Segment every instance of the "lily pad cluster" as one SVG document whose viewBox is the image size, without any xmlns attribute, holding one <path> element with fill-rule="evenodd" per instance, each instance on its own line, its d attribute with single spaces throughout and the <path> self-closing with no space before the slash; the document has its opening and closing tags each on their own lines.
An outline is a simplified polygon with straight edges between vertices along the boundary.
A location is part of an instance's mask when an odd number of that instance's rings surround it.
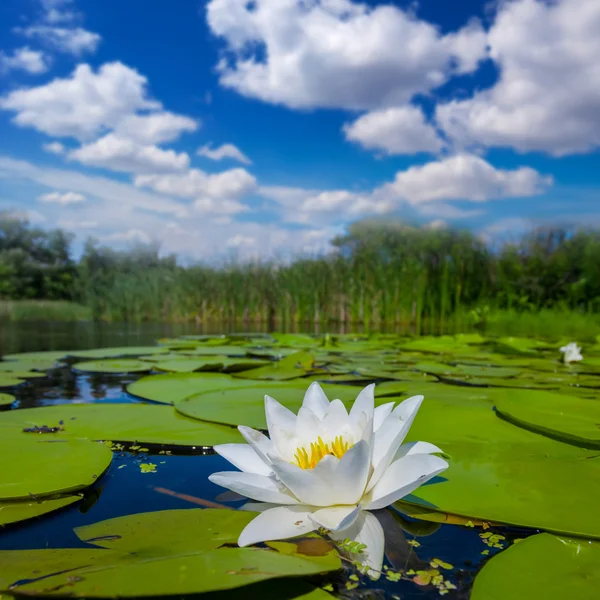
<svg viewBox="0 0 600 600">
<path fill-rule="evenodd" d="M 277 334 L 266 336 L 191 336 L 159 340 L 157 346 L 6 355 L 0 365 L 0 451 L 11 458 L 0 471 L 0 525 L 14 523 L 71 505 L 103 475 L 112 460 L 108 442 L 167 446 L 175 451 L 241 441 L 238 424 L 265 430 L 264 395 L 271 395 L 292 411 L 298 411 L 309 382 L 319 381 L 327 395 L 350 405 L 361 387 L 375 381 L 376 405 L 395 403 L 418 393 L 426 397 L 407 441 L 426 440 L 444 449 L 450 466 L 442 476 L 405 497 L 396 509 L 423 522 L 466 524 L 505 524 L 546 532 L 531 537 L 491 558 L 476 579 L 472 597 L 476 600 L 516 597 L 535 597 L 534 588 L 543 590 L 537 597 L 563 597 L 542 580 L 561 577 L 583 597 L 592 588 L 591 563 L 597 559 L 600 529 L 596 498 L 600 497 L 600 345 L 583 348 L 584 360 L 568 366 L 561 361 L 558 343 L 511 337 L 489 339 L 477 334 L 413 338 L 392 335 L 320 336 Z M 17 594 L 99 597 L 186 594 L 223 590 L 250 584 L 275 590 L 278 584 L 265 581 L 290 576 L 307 576 L 341 568 L 337 550 L 317 556 L 304 556 L 293 542 L 262 548 L 235 548 L 235 539 L 252 514 L 211 509 L 178 511 L 123 517 L 75 531 L 88 549 L 0 551 L 0 592 L 18 581 Z M 58 369 L 70 369 L 82 377 L 127 375 L 129 403 L 60 404 L 38 408 L 20 408 L 19 395 L 24 385 L 35 391 L 36 381 Z M 201 544 L 183 548 L 175 539 L 177 531 L 196 527 Z M 327 593 L 300 583 L 297 597 L 318 598 Z M 504 580 L 519 581 L 523 583 L 500 586 Z M 549 553 L 558 556 L 557 564 L 548 559 Z M 162 531 L 151 544 L 151 532 Z"/>
</svg>

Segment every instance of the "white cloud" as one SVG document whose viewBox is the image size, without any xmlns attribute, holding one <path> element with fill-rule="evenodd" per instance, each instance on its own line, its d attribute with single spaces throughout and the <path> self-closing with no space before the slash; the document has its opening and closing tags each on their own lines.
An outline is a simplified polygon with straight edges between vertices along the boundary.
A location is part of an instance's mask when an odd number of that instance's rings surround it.
<svg viewBox="0 0 600 600">
<path fill-rule="evenodd" d="M 19 126 L 32 127 L 42 132 L 58 137 L 73 137 L 80 140 L 87 140 L 108 129 L 116 127 L 119 122 L 138 110 L 161 110 L 161 104 L 148 98 L 146 89 L 147 79 L 134 70 L 119 62 L 105 63 L 95 73 L 89 65 L 81 64 L 74 71 L 70 77 L 62 79 L 58 78 L 45 85 L 26 89 L 15 90 L 4 97 L 0 98 L 0 108 L 16 112 L 14 122 Z"/>
<path fill-rule="evenodd" d="M 64 206 L 75 204 L 80 204 L 86 202 L 86 197 L 80 193 L 74 192 L 67 192 L 63 193 L 57 192 L 53 192 L 38 196 L 37 200 L 43 203 L 54 204 L 58 204 Z"/>
<path fill-rule="evenodd" d="M 215 161 L 219 161 L 225 158 L 231 158 L 249 166 L 253 162 L 235 146 L 231 144 L 224 144 L 219 147 L 212 149 L 210 145 L 206 145 L 198 149 L 197 155 L 205 157 Z"/>
<path fill-rule="evenodd" d="M 438 122 L 459 146 L 477 145 L 513 148 L 521 152 L 542 151 L 556 156 L 590 151 L 600 146 L 600 2 L 596 0 L 557 0 L 550 2 L 538 0 L 518 0 L 502 3 L 488 38 L 492 56 L 501 71 L 499 81 L 489 89 L 476 94 L 470 99 L 439 105 L 436 112 Z"/>
<path fill-rule="evenodd" d="M 54 142 L 47 143 L 42 146 L 45 151 L 53 154 L 60 155 L 65 154 L 66 150 L 65 146 L 61 143 L 56 141 Z"/>
<path fill-rule="evenodd" d="M 420 152 L 437 153 L 443 148 L 443 143 L 432 126 L 426 122 L 425 117 L 421 109 L 414 106 L 407 105 L 399 107 L 384 109 L 367 113 L 351 123 L 345 125 L 343 129 L 347 140 L 357 142 L 367 149 L 374 150 L 380 150 L 391 155 L 413 154 Z"/>
<path fill-rule="evenodd" d="M 212 0 L 207 7 L 208 24 L 214 34 L 224 39 L 230 52 L 219 64 L 220 83 L 247 96 L 296 108 L 321 107 L 337 107 L 367 110 L 403 104 L 419 93 L 426 93 L 446 82 L 452 74 L 468 72 L 486 55 L 484 30 L 474 21 L 458 31 L 442 36 L 437 28 L 392 5 L 369 6 L 345 0 L 325 0 L 306 2 L 271 0 L 248 2 L 241 0 Z"/>
<path fill-rule="evenodd" d="M 135 178 L 135 185 L 141 187 L 149 187 L 161 193 L 187 198 L 207 197 L 219 199 L 236 199 L 253 192 L 257 186 L 256 180 L 252 175 L 242 168 L 237 168 L 214 174 L 209 174 L 198 169 L 190 169 L 187 173 L 179 175 L 151 175 L 139 176 Z"/>
<path fill-rule="evenodd" d="M 143 230 L 133 228 L 122 232 L 117 232 L 102 236 L 101 239 L 105 241 L 121 241 L 146 244 L 152 242 L 152 237 Z"/>
<path fill-rule="evenodd" d="M 198 213 L 209 216 L 224 217 L 228 218 L 221 221 L 223 223 L 230 222 L 231 217 L 241 213 L 250 211 L 249 207 L 236 200 L 228 199 L 217 199 L 206 197 L 197 199 L 194 203 L 194 207 Z"/>
<path fill-rule="evenodd" d="M 239 234 L 236 235 L 226 240 L 226 246 L 232 248 L 238 248 L 244 246 L 253 246 L 258 242 L 254 237 L 246 236 Z"/>
<path fill-rule="evenodd" d="M 483 202 L 493 199 L 511 197 L 526 197 L 540 194 L 552 184 L 552 177 L 543 176 L 533 169 L 526 167 L 510 170 L 497 169 L 480 157 L 466 154 L 462 154 L 420 166 L 415 166 L 397 173 L 394 181 L 379 188 L 374 192 L 375 196 L 392 196 L 404 200 L 412 205 L 455 200 L 465 200 L 473 202 Z"/>
<path fill-rule="evenodd" d="M 95 52 L 102 38 L 99 34 L 87 30 L 81 27 L 68 28 L 42 24 L 21 28 L 15 30 L 29 39 L 36 39 L 55 51 L 68 53 L 78 57 L 85 53 L 91 53 Z"/>
<path fill-rule="evenodd" d="M 198 128 L 198 124 L 194 119 L 184 116 L 165 111 L 155 113 L 142 115 L 130 115 L 122 119 L 118 124 L 116 128 L 116 133 L 121 137 L 130 139 L 141 144 L 151 145 L 174 141 L 180 137 L 184 132 L 195 132 Z"/>
<path fill-rule="evenodd" d="M 48 63 L 45 54 L 42 52 L 32 50 L 26 46 L 14 50 L 12 55 L 8 55 L 0 51 L 0 74 L 12 70 L 22 70 L 32 74 L 40 74 L 48 71 Z"/>
<path fill-rule="evenodd" d="M 178 153 L 173 150 L 165 150 L 153 145 L 142 145 L 113 133 L 111 133 L 89 144 L 72 151 L 68 155 L 70 159 L 76 160 L 88 166 L 92 166 L 130 173 L 155 173 L 179 171 L 184 171 L 189 167 L 190 157 L 185 153 Z"/>
<path fill-rule="evenodd" d="M 21 220 L 25 220 L 34 225 L 38 225 L 47 222 L 47 218 L 42 214 L 38 211 L 34 210 L 8 210 L 7 215 L 9 218 Z"/>
</svg>

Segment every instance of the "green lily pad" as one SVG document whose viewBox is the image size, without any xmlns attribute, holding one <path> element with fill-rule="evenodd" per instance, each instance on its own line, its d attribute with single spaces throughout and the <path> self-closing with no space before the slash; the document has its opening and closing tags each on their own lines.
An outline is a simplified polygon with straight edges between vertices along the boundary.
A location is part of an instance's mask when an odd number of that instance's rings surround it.
<svg viewBox="0 0 600 600">
<path fill-rule="evenodd" d="M 26 500 L 7 502 L 0 502 L 0 526 L 28 520 L 63 508 L 81 500 L 81 496 L 68 496 L 60 498 L 37 501 Z"/>
<path fill-rule="evenodd" d="M 146 347 L 119 347 L 105 348 L 90 350 L 79 350 L 70 352 L 68 355 L 76 358 L 97 359 L 114 358 L 118 357 L 148 355 L 169 352 L 168 348 L 161 346 L 148 346 Z"/>
<path fill-rule="evenodd" d="M 596 400 L 587 400 L 565 395 L 534 391 L 522 391 L 512 390 L 499 400 L 496 405 L 498 415 L 515 425 L 582 447 L 600 449 L 600 403 Z"/>
<path fill-rule="evenodd" d="M 13 387 L 22 384 L 25 380 L 15 377 L 10 373 L 0 373 L 0 388 Z"/>
<path fill-rule="evenodd" d="M 314 359 L 314 355 L 307 352 L 297 352 L 281 359 L 281 360 L 270 365 L 236 374 L 234 376 L 246 379 L 284 381 L 302 377 L 308 374 L 313 367 Z"/>
<path fill-rule="evenodd" d="M 7 361 L 27 361 L 38 362 L 42 364 L 52 363 L 53 364 L 65 358 L 73 353 L 75 351 L 47 351 L 45 352 L 29 352 L 4 355 L 2 358 Z"/>
<path fill-rule="evenodd" d="M 149 372 L 153 367 L 153 365 L 145 361 L 130 359 L 113 359 L 109 360 L 101 360 L 76 363 L 73 367 L 77 371 L 100 373 L 136 373 Z"/>
<path fill-rule="evenodd" d="M 64 430 L 55 433 L 42 435 L 44 440 L 58 440 L 76 437 L 92 440 L 108 440 L 112 441 L 191 446 L 212 446 L 218 444 L 243 441 L 241 436 L 234 428 L 208 423 L 203 423 L 193 419 L 186 418 L 169 407 L 145 404 L 106 404 L 57 405 L 46 407 L 0 412 L 0 432 L 9 429 L 13 432 L 20 431 L 26 427 L 42 426 L 57 427 L 62 420 Z"/>
<path fill-rule="evenodd" d="M 596 600 L 600 584 L 600 543 L 587 541 L 562 539 L 546 533 L 542 533 L 528 538 L 493 557 L 483 568 L 475 580 L 470 600 L 529 600 L 535 598 L 546 600 L 562 600 L 569 597 L 578 600 Z"/>
<path fill-rule="evenodd" d="M 197 346 L 192 350 L 185 353 L 191 356 L 209 356 L 213 355 L 217 356 L 244 356 L 248 350 L 245 346 L 235 345 L 221 345 L 219 346 Z"/>
<path fill-rule="evenodd" d="M 19 593 L 39 596 L 63 594 L 66 585 L 70 595 L 89 597 L 121 597 L 166 596 L 227 590 L 279 577 L 306 576 L 339 569 L 342 563 L 333 548 L 317 557 L 303 552 L 301 544 L 286 543 L 284 549 L 223 547 L 224 543 L 234 545 L 242 529 L 256 515 L 249 513 L 217 509 L 189 509 L 131 515 L 76 529 L 76 533 L 82 540 L 111 549 L 0 551 L 0 560 L 3 566 L 0 576 L 0 587 Z"/>
<path fill-rule="evenodd" d="M 600 538 L 600 519 L 595 498 L 600 494 L 600 465 L 593 452 L 555 441 L 517 427 L 497 417 L 489 404 L 473 402 L 466 404 L 442 396 L 435 400 L 427 396 L 406 441 L 426 440 L 438 446 L 450 456 L 449 469 L 443 473 L 438 482 L 423 486 L 403 500 L 447 513 L 465 516 L 487 521 L 542 529 L 572 535 Z M 497 390 L 493 390 L 492 401 Z"/>
<path fill-rule="evenodd" d="M 263 385 L 259 390 L 256 386 L 223 391 L 204 392 L 187 398 L 176 405 L 176 410 L 186 416 L 201 420 L 232 425 L 244 425 L 259 429 L 266 429 L 267 425 L 265 418 L 264 397 L 267 393 L 292 411 L 297 412 L 302 404 L 303 398 L 307 388 L 306 381 L 294 383 Z M 323 389 L 330 399 L 338 398 L 350 405 L 355 400 L 360 389 L 353 386 L 331 385 L 322 385 Z"/>
<path fill-rule="evenodd" d="M 23 428 L 29 425 L 25 423 L 13 424 L 15 415 L 44 409 L 2 412 L 0 424 L 0 455 L 5 457 L 0 472 L 0 501 L 23 499 L 59 494 L 72 493 L 92 485 L 110 465 L 113 453 L 104 445 L 81 439 L 57 438 L 55 434 L 23 433 Z"/>
<path fill-rule="evenodd" d="M 156 364 L 156 368 L 163 371 L 177 372 L 181 373 L 199 371 L 211 371 L 234 372 L 242 371 L 268 365 L 270 361 L 234 358 L 225 357 L 212 359 L 208 358 L 193 358 L 187 357 L 169 361 L 161 361 Z"/>
<path fill-rule="evenodd" d="M 50 361 L 20 360 L 14 360 L 10 361 L 6 361 L 0 362 L 0 372 L 3 373 L 25 372 L 38 371 L 46 371 L 58 365 L 54 362 Z M 42 373 L 43 376 L 46 373 Z"/>
<path fill-rule="evenodd" d="M 0 393 L 0 406 L 5 405 L 9 405 L 13 403 L 16 399 L 15 397 L 9 394 L 4 393 Z"/>
<path fill-rule="evenodd" d="M 28 371 L 12 371 L 10 372 L 0 372 L 0 377 L 6 378 L 21 379 L 25 380 L 30 379 L 42 378 L 47 376 L 46 372 Z"/>
<path fill-rule="evenodd" d="M 465 378 L 474 377 L 501 378 L 505 379 L 519 375 L 519 370 L 507 367 L 480 366 L 466 365 L 461 364 L 451 365 L 440 363 L 419 363 L 415 365 L 415 369 L 426 373 L 444 376 L 461 377 Z"/>
<path fill-rule="evenodd" d="M 227 375 L 216 373 L 179 373 L 175 374 L 163 374 L 144 377 L 126 387 L 129 394 L 144 399 L 167 404 L 175 404 L 194 394 L 206 391 L 219 391 L 251 386 L 264 387 L 264 382 L 260 381 L 254 383 L 250 381 L 233 378 Z"/>
</svg>

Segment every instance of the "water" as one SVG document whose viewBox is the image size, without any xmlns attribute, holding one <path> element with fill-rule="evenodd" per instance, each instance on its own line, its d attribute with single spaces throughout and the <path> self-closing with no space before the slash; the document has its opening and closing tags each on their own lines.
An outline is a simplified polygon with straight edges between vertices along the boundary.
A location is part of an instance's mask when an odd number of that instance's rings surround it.
<svg viewBox="0 0 600 600">
<path fill-rule="evenodd" d="M 240 506 L 241 502 L 208 481 L 208 475 L 216 471 L 230 470 L 230 464 L 217 455 L 191 455 L 172 446 L 172 455 L 124 452 L 117 453 L 109 470 L 86 494 L 84 501 L 40 518 L 7 527 L 0 531 L 0 550 L 86 547 L 73 532 L 73 528 L 120 516 L 158 510 L 196 508 L 213 502 L 232 507 Z M 386 563 L 390 568 L 419 570 L 431 568 L 429 562 L 436 557 L 454 566 L 443 574 L 457 587 L 444 596 L 449 599 L 467 599 L 475 575 L 487 559 L 500 550 L 486 548 L 479 535 L 480 530 L 460 526 L 428 524 L 426 535 L 416 535 L 403 530 L 387 511 L 381 511 L 380 517 L 386 531 Z M 23 323 L 3 327 L 0 333 L 0 351 L 4 353 L 51 350 L 150 345 L 159 337 L 199 333 L 196 326 L 148 324 L 134 326 L 81 324 L 37 324 Z M 54 371 L 47 377 L 31 381 L 13 390 L 18 402 L 12 408 L 23 408 L 75 402 L 139 402 L 126 392 L 126 386 L 137 379 L 136 375 L 115 376 L 82 374 L 65 367 Z M 438 590 L 431 586 L 420 586 L 411 581 L 392 582 L 385 579 L 347 590 L 347 572 L 324 578 L 320 583 L 332 585 L 337 594 L 347 598 L 401 598 L 405 600 L 439 598 Z M 489 530 L 507 537 L 505 545 L 515 538 L 524 537 L 531 533 L 505 527 Z M 141 466 L 149 463 L 156 464 L 156 473 L 144 473 Z M 406 519 L 406 529 L 413 530 L 414 521 Z"/>
</svg>

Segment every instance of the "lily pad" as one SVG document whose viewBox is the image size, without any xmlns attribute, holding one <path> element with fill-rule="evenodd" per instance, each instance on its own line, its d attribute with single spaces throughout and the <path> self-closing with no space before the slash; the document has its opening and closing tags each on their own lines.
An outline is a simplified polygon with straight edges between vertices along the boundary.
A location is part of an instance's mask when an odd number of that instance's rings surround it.
<svg viewBox="0 0 600 600">
<path fill-rule="evenodd" d="M 9 394 L 4 393 L 0 393 L 0 406 L 5 405 L 9 405 L 13 403 L 16 399 L 15 397 Z"/>
<path fill-rule="evenodd" d="M 39 360 L 40 361 L 30 360 L 14 360 L 10 361 L 6 361 L 0 362 L 0 372 L 3 373 L 28 372 L 35 371 L 46 371 L 57 366 L 56 362 Z M 42 373 L 43 376 L 46 373 Z"/>
<path fill-rule="evenodd" d="M 4 355 L 2 358 L 7 361 L 30 361 L 44 363 L 51 363 L 53 364 L 72 354 L 73 351 L 46 351 L 44 352 L 28 352 Z"/>
<path fill-rule="evenodd" d="M 600 449 L 600 403 L 596 400 L 587 400 L 566 395 L 555 394 L 546 392 L 512 390 L 497 402 L 496 407 L 498 415 L 515 425 L 582 447 Z"/>
<path fill-rule="evenodd" d="M 299 383 L 292 383 L 263 385 L 259 390 L 256 386 L 223 391 L 206 392 L 189 397 L 176 405 L 176 410 L 186 416 L 201 420 L 232 425 L 244 425 L 259 429 L 266 429 L 267 425 L 265 419 L 264 398 L 265 394 L 272 396 L 279 402 L 294 412 L 299 410 L 307 387 L 305 381 Z M 350 404 L 356 399 L 359 389 L 353 386 L 331 385 L 322 385 L 323 389 L 330 399 L 339 398 L 344 402 Z"/>
<path fill-rule="evenodd" d="M 306 576 L 340 569 L 341 562 L 334 549 L 319 556 L 304 555 L 300 544 L 287 543 L 284 552 L 274 548 L 247 548 L 221 547 L 225 544 L 235 544 L 242 529 L 256 515 L 237 511 L 207 509 L 189 509 L 173 511 L 162 511 L 118 518 L 75 530 L 81 539 L 111 549 L 43 550 L 8 551 L 0 552 L 0 560 L 3 566 L 0 576 L 0 586 L 20 593 L 40 596 L 64 593 L 66 585 L 71 595 L 88 597 L 117 597 L 166 596 L 226 590 L 279 577 Z"/>
<path fill-rule="evenodd" d="M 0 388 L 4 388 L 13 387 L 22 384 L 25 380 L 15 377 L 10 373 L 0 373 Z"/>
<path fill-rule="evenodd" d="M 221 358 L 194 358 L 186 357 L 168 361 L 161 361 L 156 364 L 156 368 L 163 371 L 178 372 L 182 373 L 198 371 L 211 371 L 234 372 L 243 371 L 269 365 L 270 361 L 223 357 Z"/>
<path fill-rule="evenodd" d="M 169 352 L 168 348 L 161 346 L 148 346 L 146 347 L 117 347 L 88 350 L 79 350 L 71 352 L 67 355 L 77 358 L 98 359 L 113 358 L 125 356 L 136 356 L 163 353 Z"/>
<path fill-rule="evenodd" d="M 239 379 L 235 379 L 227 375 L 215 373 L 179 373 L 175 374 L 163 374 L 144 377 L 126 387 L 129 394 L 144 399 L 167 404 L 175 404 L 194 394 L 206 391 L 219 391 L 251 386 L 264 387 L 264 382 L 260 381 L 254 383 L 250 381 Z"/>
<path fill-rule="evenodd" d="M 562 600 L 569 597 L 578 600 L 596 600 L 600 584 L 600 543 L 587 541 L 562 539 L 546 533 L 542 533 L 528 538 L 512 546 L 491 559 L 476 577 L 470 600 L 529 600 L 533 598 L 548 600 Z"/>
<path fill-rule="evenodd" d="M 450 365 L 441 363 L 419 363 L 415 365 L 415 369 L 426 373 L 444 376 L 460 377 L 467 378 L 472 377 L 505 378 L 515 377 L 519 374 L 519 370 L 508 367 L 478 366 L 458 364 L 454 365 Z"/>
<path fill-rule="evenodd" d="M 186 418 L 169 407 L 145 404 L 98 404 L 58 405 L 46 407 L 9 411 L 0 413 L 0 432 L 6 431 L 17 432 L 25 428 L 45 425 L 56 428 L 62 422 L 62 430 L 51 434 L 43 434 L 43 440 L 68 440 L 74 437 L 96 440 L 103 440 L 189 446 L 212 446 L 218 444 L 243 441 L 241 436 L 234 428 L 208 423 L 203 423 L 193 419 Z M 59 461 L 56 468 L 62 468 Z"/>
<path fill-rule="evenodd" d="M 4 458 L 0 475 L 0 501 L 37 498 L 50 495 L 72 493 L 92 485 L 110 465 L 112 458 L 110 450 L 104 445 L 81 439 L 58 438 L 53 434 L 23 433 L 23 429 L 27 424 L 13 425 L 15 414 L 31 412 L 31 410 L 2 412 L 0 424 L 0 453 Z"/>
<path fill-rule="evenodd" d="M 75 364 L 73 368 L 79 371 L 101 373 L 134 373 L 149 372 L 153 367 L 153 365 L 141 360 L 125 359 L 113 359 L 111 360 L 102 360 L 83 362 Z"/>
<path fill-rule="evenodd" d="M 308 374 L 313 367 L 314 359 L 314 355 L 307 352 L 298 352 L 285 357 L 279 361 L 267 366 L 242 372 L 233 376 L 246 379 L 284 381 L 302 377 Z"/>
<path fill-rule="evenodd" d="M 81 496 L 68 496 L 60 498 L 37 501 L 26 500 L 7 502 L 0 502 L 0 526 L 28 520 L 63 508 L 81 500 Z"/>
</svg>

